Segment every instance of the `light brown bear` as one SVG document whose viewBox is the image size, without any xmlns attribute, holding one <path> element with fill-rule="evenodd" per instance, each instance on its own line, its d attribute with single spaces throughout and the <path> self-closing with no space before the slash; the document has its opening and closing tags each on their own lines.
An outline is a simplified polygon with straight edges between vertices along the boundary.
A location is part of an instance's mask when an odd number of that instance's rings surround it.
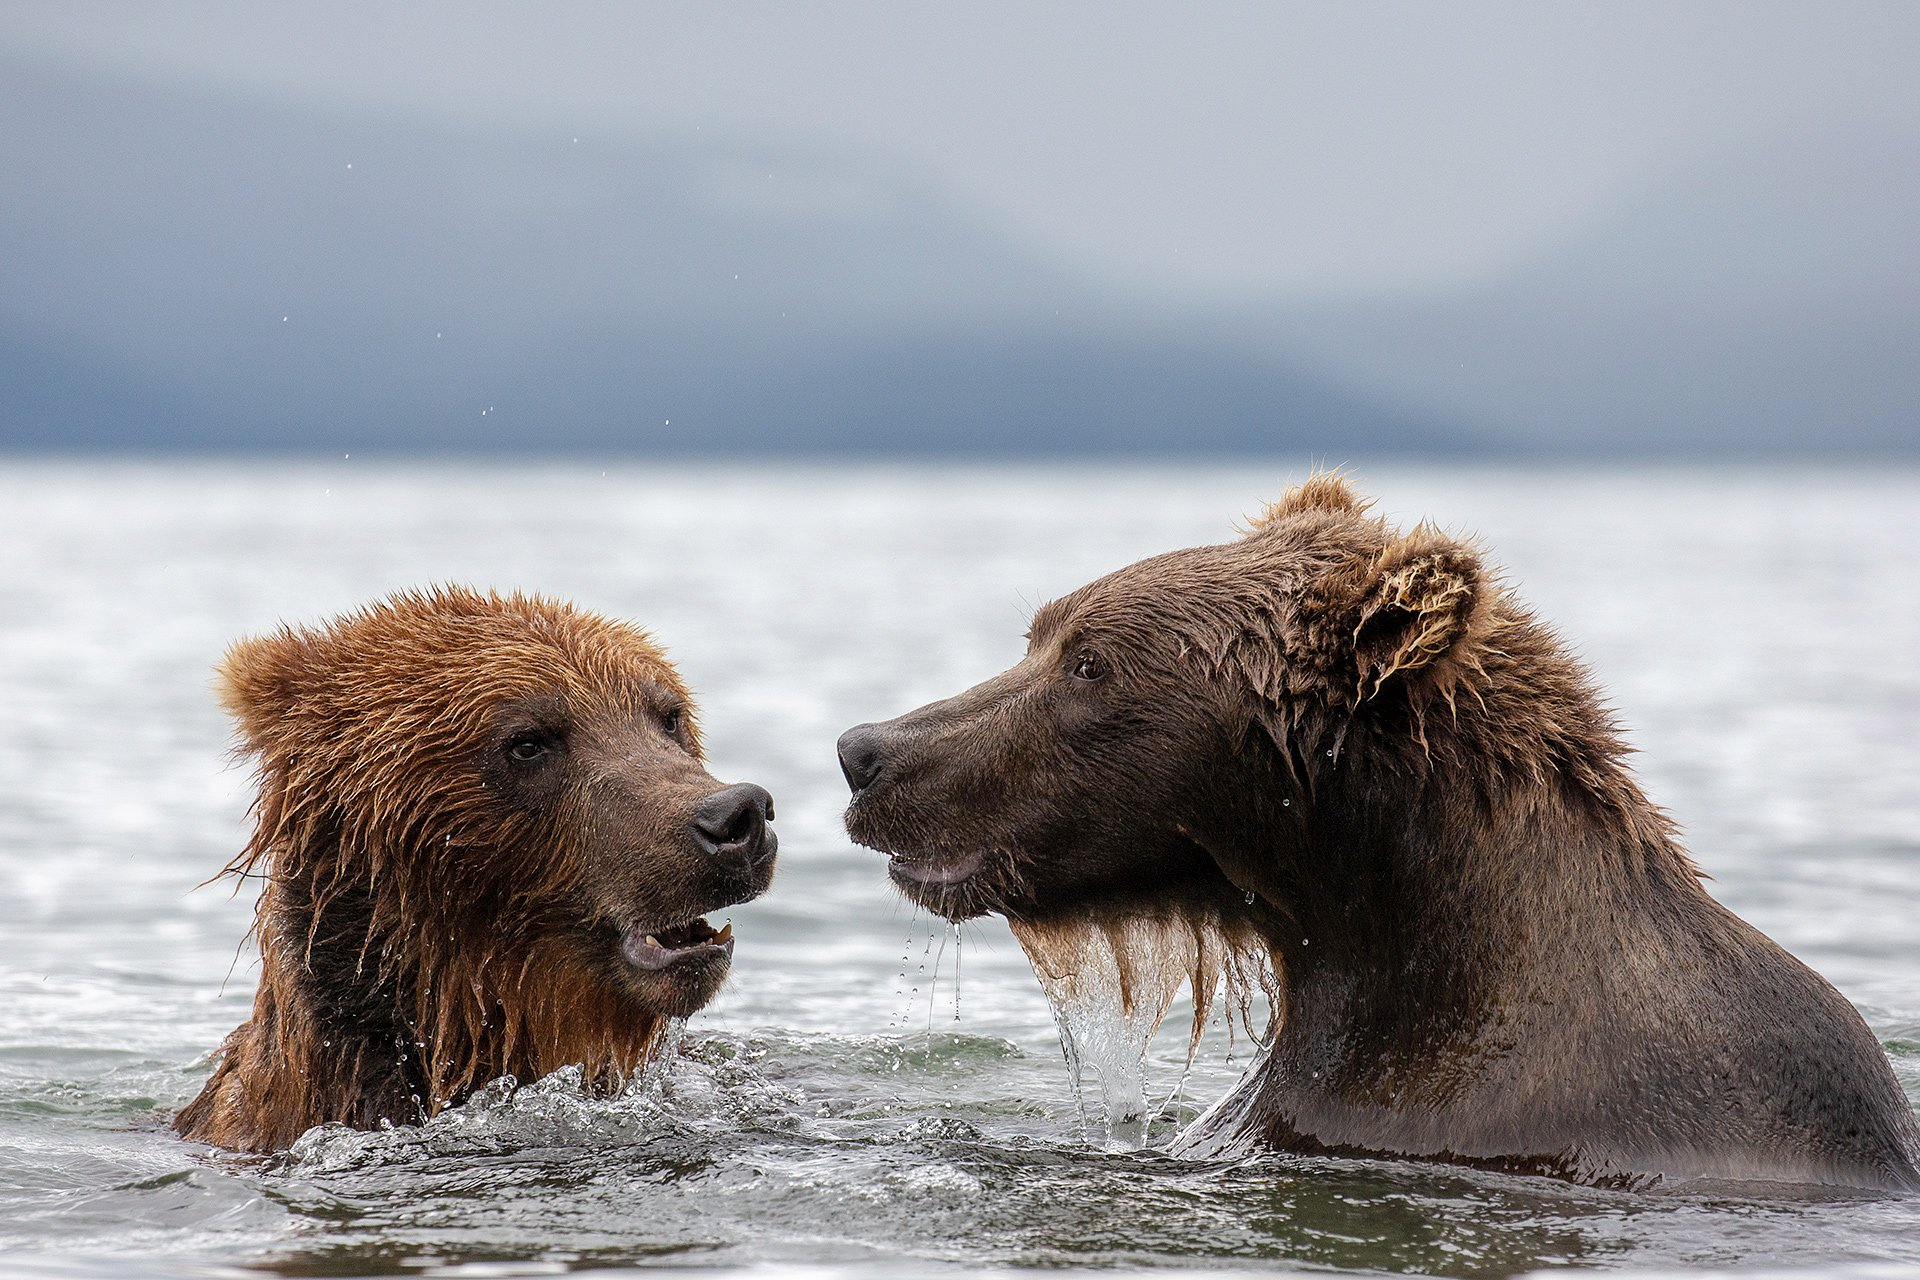
<svg viewBox="0 0 1920 1280">
<path fill-rule="evenodd" d="M 289 629 L 236 644 L 220 669 L 220 693 L 260 771 L 254 836 L 227 871 L 263 882 L 255 925 L 262 970 L 251 1019 L 233 1032 L 205 1089 L 173 1121 L 182 1136 L 233 1148 L 273 1152 L 326 1120 L 361 1128 L 420 1122 L 502 1074 L 526 1080 L 577 1063 L 591 1088 L 614 1090 L 654 1054 L 669 1020 L 691 1014 L 718 993 L 731 962 L 732 927 L 716 931 L 702 914 L 756 897 L 770 884 L 776 848 L 770 796 L 756 785 L 721 786 L 704 770 L 693 705 L 677 673 L 644 632 L 543 598 L 449 588 L 397 595 L 316 629 Z"/>
<path fill-rule="evenodd" d="M 839 754 L 853 792 L 847 826 L 856 840 L 891 854 L 891 878 L 911 898 L 955 920 L 998 911 L 1030 940 L 1082 929 L 1125 941 L 1127 922 L 1170 923 L 1269 952 L 1279 979 L 1276 1039 L 1239 1088 L 1183 1140 L 1197 1154 L 1263 1146 L 1302 1153 L 1416 1157 L 1607 1184 L 1696 1176 L 1914 1188 L 1920 1131 L 1880 1047 L 1855 1010 L 1828 983 L 1709 897 L 1666 818 L 1633 781 L 1615 724 L 1577 660 L 1494 579 L 1472 547 L 1425 526 L 1403 534 L 1369 513 L 1341 479 L 1321 476 L 1290 492 L 1238 541 L 1155 556 L 1098 580 L 1038 610 L 1021 663 L 967 693 L 843 735 Z"/>
</svg>

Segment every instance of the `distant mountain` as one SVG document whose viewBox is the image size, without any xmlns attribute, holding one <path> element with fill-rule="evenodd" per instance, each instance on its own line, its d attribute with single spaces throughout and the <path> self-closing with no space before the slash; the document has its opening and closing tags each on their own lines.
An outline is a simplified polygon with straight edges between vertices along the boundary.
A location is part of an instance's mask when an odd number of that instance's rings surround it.
<svg viewBox="0 0 1920 1280">
<path fill-rule="evenodd" d="M 1562 245 L 1493 279 L 1437 294 L 1227 309 L 1167 304 L 1085 276 L 970 216 L 941 192 L 867 155 L 694 134 L 645 140 L 460 124 L 201 92 L 0 57 L 0 448 L 1020 454 L 1303 453 L 1334 459 L 1386 454 L 1914 454 L 1920 437 L 1920 137 L 1838 130 L 1672 173 Z"/>
<path fill-rule="evenodd" d="M 1158 307 L 1070 272 L 959 212 L 938 193 L 863 156 L 688 137 L 652 140 L 536 132 L 344 112 L 90 76 L 47 64 L 0 60 L 0 155 L 9 195 L 0 205 L 0 448 L 114 448 L 896 453 L 1451 452 L 1474 447 L 1473 435 L 1445 416 L 1339 387 L 1283 348 L 1252 346 L 1227 318 Z"/>
<path fill-rule="evenodd" d="M 1331 306 L 1277 308 L 1244 321 L 1246 328 L 1373 395 L 1481 425 L 1490 440 L 1557 451 L 1724 454 L 1910 454 L 1920 451 L 1920 135 L 1837 128 L 1670 173 L 1588 231 L 1493 280 L 1432 296 Z"/>
</svg>

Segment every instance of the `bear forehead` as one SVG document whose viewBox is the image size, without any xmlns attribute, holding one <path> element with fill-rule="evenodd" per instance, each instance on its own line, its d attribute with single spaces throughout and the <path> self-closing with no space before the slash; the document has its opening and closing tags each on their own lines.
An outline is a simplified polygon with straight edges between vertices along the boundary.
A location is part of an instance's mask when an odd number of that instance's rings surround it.
<svg viewBox="0 0 1920 1280">
<path fill-rule="evenodd" d="M 482 624 L 412 630 L 397 635 L 336 637 L 318 656 L 341 680 L 381 682 L 382 676 L 424 688 L 462 685 L 504 693 L 563 687 L 579 693 L 637 689 L 684 693 L 677 675 L 663 653 L 637 632 L 611 625 L 551 629 L 511 625 L 508 620 L 492 620 Z"/>
<path fill-rule="evenodd" d="M 436 592 L 400 595 L 304 636 L 314 683 L 402 700 L 457 697 L 460 701 L 495 701 L 553 692 L 624 703 L 661 697 L 684 700 L 688 693 L 664 653 L 638 628 L 538 597 L 493 595 L 444 588 Z"/>
<path fill-rule="evenodd" d="M 1315 509 L 1272 520 L 1232 542 L 1186 548 L 1149 557 L 1109 573 L 1036 610 L 1030 634 L 1037 642 L 1087 631 L 1156 633 L 1219 625 L 1249 612 L 1271 613 L 1302 588 L 1336 570 L 1379 554 L 1389 535 L 1381 522 L 1357 512 L 1331 512 Z"/>
</svg>

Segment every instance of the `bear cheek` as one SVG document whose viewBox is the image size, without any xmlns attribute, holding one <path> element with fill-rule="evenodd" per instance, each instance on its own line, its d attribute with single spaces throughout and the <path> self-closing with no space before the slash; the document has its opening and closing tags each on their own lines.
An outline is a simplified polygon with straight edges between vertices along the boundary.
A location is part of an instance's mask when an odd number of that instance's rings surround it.
<svg viewBox="0 0 1920 1280">
<path fill-rule="evenodd" d="M 766 833 L 768 855 L 752 866 L 740 857 L 717 857 L 701 846 L 694 829 L 697 806 L 722 787 L 687 756 L 656 762 L 649 769 L 644 761 L 616 774 L 601 773 L 593 785 L 569 797 L 567 809 L 574 814 L 583 884 L 593 916 L 623 924 L 670 925 L 759 895 L 771 880 L 773 835 Z"/>
<path fill-rule="evenodd" d="M 1235 812 L 1217 795 L 1224 775 L 1233 772 L 1231 756 L 1217 735 L 1207 732 L 1180 734 L 1175 723 L 1163 722 L 1137 731 L 1096 764 L 1081 770 L 1071 794 L 1053 799 L 1053 807 L 1078 819 L 1067 826 L 1061 869 L 1086 885 L 1149 894 L 1163 887 L 1192 885 L 1224 875 L 1235 882 L 1252 868 L 1230 870 L 1221 860 L 1226 851 L 1248 847 L 1217 829 L 1223 815 Z"/>
<path fill-rule="evenodd" d="M 1266 794 L 1265 821 L 1251 822 L 1244 806 L 1236 808 L 1217 796 L 1217 787 L 1202 788 L 1193 803 L 1185 806 L 1175 824 L 1180 835 L 1198 855 L 1208 861 L 1238 894 L 1253 896 L 1281 906 L 1291 901 L 1307 856 L 1312 805 L 1291 786 L 1269 775 L 1245 784 L 1244 794 Z M 1232 772 L 1224 770 L 1220 782 Z"/>
<path fill-rule="evenodd" d="M 687 913 L 679 907 L 700 897 L 699 884 L 708 868 L 685 833 L 691 804 L 671 802 L 652 805 L 628 804 L 604 807 L 587 818 L 581 828 L 580 850 L 586 886 L 599 913 L 611 918 L 676 919 Z"/>
</svg>

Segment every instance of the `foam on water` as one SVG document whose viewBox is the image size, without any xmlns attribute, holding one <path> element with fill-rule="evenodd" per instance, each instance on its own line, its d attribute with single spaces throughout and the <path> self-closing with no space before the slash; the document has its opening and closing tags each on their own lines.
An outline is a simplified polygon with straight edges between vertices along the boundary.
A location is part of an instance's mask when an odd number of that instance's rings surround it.
<svg viewBox="0 0 1920 1280">
<path fill-rule="evenodd" d="M 384 1125 L 375 1131 L 360 1131 L 338 1123 L 321 1124 L 302 1135 L 288 1150 L 267 1162 L 276 1173 L 292 1177 L 338 1173 L 365 1165 L 417 1158 L 504 1151 L 530 1147 L 587 1147 L 631 1142 L 672 1115 L 662 1104 L 667 1079 L 682 1056 L 686 1020 L 671 1020 L 656 1057 L 614 1097 L 601 1096 L 588 1088 L 579 1065 L 565 1067 L 526 1085 L 509 1075 L 486 1084 L 460 1103 L 417 1125 Z"/>
</svg>

